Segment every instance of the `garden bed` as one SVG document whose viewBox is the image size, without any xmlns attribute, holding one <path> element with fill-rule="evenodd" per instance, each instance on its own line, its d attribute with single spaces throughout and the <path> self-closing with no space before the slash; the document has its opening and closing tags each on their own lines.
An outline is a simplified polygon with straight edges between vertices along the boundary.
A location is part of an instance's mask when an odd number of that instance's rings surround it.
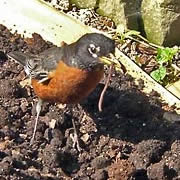
<svg viewBox="0 0 180 180">
<path fill-rule="evenodd" d="M 0 128 L 0 175 L 2 179 L 73 179 L 123 179 L 161 179 L 177 179 L 180 174 L 179 170 L 180 150 L 179 132 L 180 132 L 179 116 L 174 113 L 178 106 L 171 106 L 162 99 L 163 96 L 154 90 L 155 85 L 151 85 L 148 92 L 143 90 L 148 88 L 149 81 L 146 75 L 138 72 L 138 65 L 136 70 L 132 70 L 131 63 L 128 58 L 123 55 L 117 50 L 115 55 L 122 57 L 122 63 L 126 62 L 129 65 L 125 67 L 128 72 L 120 71 L 113 72 L 110 84 L 104 97 L 103 112 L 98 112 L 97 106 L 100 94 L 104 85 L 104 79 L 99 85 L 93 93 L 83 102 L 78 106 L 73 109 L 73 116 L 70 112 L 69 108 L 64 105 L 45 104 L 41 114 L 36 136 L 36 140 L 32 146 L 29 146 L 29 142 L 32 136 L 32 132 L 34 127 L 34 109 L 37 99 L 31 87 L 27 85 L 23 68 L 19 65 L 12 61 L 8 60 L 5 54 L 13 50 L 19 50 L 36 54 L 54 45 L 42 39 L 52 41 L 55 45 L 59 45 L 62 40 L 68 43 L 74 41 L 84 33 L 92 31 L 91 28 L 87 28 L 82 25 L 76 25 L 82 30 L 76 31 L 69 31 L 61 24 L 63 28 L 59 28 L 55 22 L 53 27 L 49 23 L 52 21 L 46 21 L 49 28 L 39 25 L 36 32 L 36 25 L 39 23 L 31 19 L 31 28 L 26 24 L 25 28 L 22 23 L 22 16 L 20 22 L 14 17 L 12 22 L 8 21 L 0 21 L 9 28 L 13 28 L 12 33 L 4 26 L 0 24 Z M 54 18 L 60 19 L 61 15 L 50 8 L 42 5 L 37 1 L 30 1 L 25 7 L 22 0 L 18 8 L 22 8 L 24 13 L 31 14 L 26 8 L 34 6 L 33 13 L 37 8 L 42 16 L 46 14 L 46 10 L 55 13 Z M 72 126 L 71 121 L 72 118 L 76 118 L 79 129 L 79 136 L 81 140 L 82 153 L 72 148 L 72 142 L 70 136 Z M 67 28 L 72 29 L 71 25 L 77 22 L 65 17 Z M 61 36 L 53 35 L 54 27 L 58 27 L 55 32 L 59 31 Z M 33 31 L 39 34 L 33 34 L 33 39 L 27 38 Z M 136 79 L 130 75 L 134 73 L 140 78 Z M 51 125 L 54 122 L 57 124 L 53 129 Z M 174 97 L 170 92 L 168 97 Z M 12 18 L 13 10 L 9 18 Z M 24 36 L 17 34 L 19 33 L 24 34 Z M 107 66 L 105 72 L 107 76 Z M 176 101 L 176 98 L 172 99 L 172 101 Z M 82 118 L 78 117 L 83 114 Z M 12 25 L 16 23 L 16 27 Z M 14 33 L 17 29 L 18 33 Z"/>
</svg>

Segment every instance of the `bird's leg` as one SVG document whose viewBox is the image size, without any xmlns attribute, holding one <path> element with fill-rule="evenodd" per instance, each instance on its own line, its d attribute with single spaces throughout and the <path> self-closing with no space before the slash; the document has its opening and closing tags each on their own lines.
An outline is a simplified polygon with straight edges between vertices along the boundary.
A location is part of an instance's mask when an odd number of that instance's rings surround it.
<svg viewBox="0 0 180 180">
<path fill-rule="evenodd" d="M 80 152 L 81 151 L 81 147 L 80 147 L 78 134 L 75 122 L 73 115 L 73 107 L 75 106 L 71 106 L 70 109 L 72 117 L 72 122 L 74 133 L 73 135 L 70 135 L 70 137 L 73 141 L 73 147 L 74 149 L 76 145 L 78 151 Z"/>
<path fill-rule="evenodd" d="M 73 147 L 74 149 L 76 145 L 78 151 L 79 151 L 80 153 L 81 149 L 79 142 L 78 135 L 75 123 L 74 118 L 72 118 L 72 121 L 74 133 L 75 134 L 71 135 L 70 136 L 73 141 Z"/>
<path fill-rule="evenodd" d="M 32 145 L 34 141 L 37 128 L 37 125 L 39 117 L 40 114 L 43 101 L 43 100 L 39 98 L 38 101 L 37 105 L 36 106 L 36 111 L 37 115 L 36 116 L 34 128 L 32 137 L 30 143 L 30 145 Z"/>
</svg>

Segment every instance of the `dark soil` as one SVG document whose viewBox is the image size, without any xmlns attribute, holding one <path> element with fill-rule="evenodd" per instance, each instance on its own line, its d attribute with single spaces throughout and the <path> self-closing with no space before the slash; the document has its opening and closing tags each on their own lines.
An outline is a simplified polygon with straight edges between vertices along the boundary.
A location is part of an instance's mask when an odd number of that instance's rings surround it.
<svg viewBox="0 0 180 180">
<path fill-rule="evenodd" d="M 90 179 L 103 180 L 109 179 L 112 180 L 142 180 L 151 179 L 162 180 L 179 179 L 180 175 L 180 124 L 173 122 L 163 120 L 164 109 L 168 109 L 172 111 L 174 109 L 162 103 L 157 93 L 145 94 L 141 92 L 143 85 L 143 80 L 140 86 L 136 86 L 132 77 L 127 74 L 116 72 L 112 74 L 110 85 L 106 92 L 103 104 L 103 112 L 98 112 L 97 106 L 100 94 L 104 86 L 104 81 L 102 81 L 93 93 L 79 105 L 73 108 L 73 112 L 67 105 L 54 104 L 44 104 L 38 124 L 37 132 L 34 144 L 31 146 L 29 144 L 34 126 L 34 109 L 37 99 L 32 89 L 28 84 L 22 67 L 11 60 L 7 60 L 6 53 L 15 50 L 37 53 L 53 45 L 43 41 L 39 35 L 34 34 L 33 39 L 25 39 L 16 34 L 11 34 L 2 24 L 0 27 L 0 128 L 0 179 L 22 179 L 26 180 L 31 179 L 49 179 L 47 180 L 68 179 L 86 180 Z M 72 128 L 71 118 L 75 118 L 77 127 L 78 127 L 82 150 L 81 153 L 72 147 L 73 143 L 71 138 Z"/>
</svg>

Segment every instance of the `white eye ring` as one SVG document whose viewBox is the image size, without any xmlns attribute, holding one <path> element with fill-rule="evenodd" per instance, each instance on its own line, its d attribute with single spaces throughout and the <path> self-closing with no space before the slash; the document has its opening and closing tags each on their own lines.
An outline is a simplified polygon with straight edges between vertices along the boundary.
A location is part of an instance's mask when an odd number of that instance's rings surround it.
<svg viewBox="0 0 180 180">
<path fill-rule="evenodd" d="M 90 44 L 88 50 L 90 54 L 91 54 L 93 58 L 97 58 L 99 56 L 95 53 L 98 53 L 100 51 L 100 47 L 98 46 L 97 48 L 94 44 Z"/>
</svg>

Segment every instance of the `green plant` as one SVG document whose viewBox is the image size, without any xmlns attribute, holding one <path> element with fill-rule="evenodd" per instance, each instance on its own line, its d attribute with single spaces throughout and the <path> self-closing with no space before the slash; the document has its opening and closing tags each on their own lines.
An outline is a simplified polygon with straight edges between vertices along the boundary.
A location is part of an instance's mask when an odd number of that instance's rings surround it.
<svg viewBox="0 0 180 180">
<path fill-rule="evenodd" d="M 119 25 L 118 25 L 116 30 L 116 34 L 119 38 L 119 40 L 122 44 L 123 43 L 125 39 L 129 38 L 134 35 L 135 36 L 141 35 L 140 34 L 140 32 L 134 30 L 130 30 L 126 29 L 125 31 L 125 27 L 121 24 Z"/>
<path fill-rule="evenodd" d="M 163 81 L 165 78 L 167 74 L 167 67 L 171 66 L 174 55 L 178 52 L 178 48 L 177 47 L 171 48 L 168 47 L 164 48 L 159 48 L 157 49 L 157 53 L 156 60 L 158 64 L 158 69 L 155 70 L 151 72 L 150 76 L 154 78 L 154 79 L 160 83 L 163 83 Z"/>
</svg>

